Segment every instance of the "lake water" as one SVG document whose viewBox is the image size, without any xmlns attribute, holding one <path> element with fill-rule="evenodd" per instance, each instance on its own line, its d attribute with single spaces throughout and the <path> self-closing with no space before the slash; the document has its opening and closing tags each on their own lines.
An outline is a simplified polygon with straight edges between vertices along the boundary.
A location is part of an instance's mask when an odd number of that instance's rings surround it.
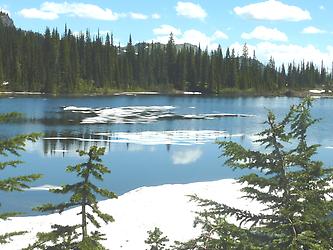
<svg viewBox="0 0 333 250">
<path fill-rule="evenodd" d="M 257 147 L 252 141 L 256 133 L 262 130 L 268 109 L 272 110 L 279 118 L 288 111 L 290 105 L 299 103 L 300 99 L 283 97 L 266 98 L 262 97 L 250 98 L 226 98 L 191 96 L 157 96 L 125 96 L 68 98 L 38 97 L 0 97 L 0 112 L 23 112 L 26 118 L 25 122 L 0 125 L 2 138 L 18 134 L 34 132 L 42 132 L 45 136 L 36 143 L 29 143 L 21 158 L 25 163 L 17 169 L 7 169 L 1 173 L 2 177 L 34 173 L 44 174 L 43 178 L 33 183 L 34 189 L 21 193 L 1 193 L 2 211 L 13 210 L 33 214 L 30 208 L 48 202 L 59 202 L 65 199 L 65 196 L 50 194 L 47 190 L 47 186 L 57 186 L 77 181 L 75 176 L 64 171 L 67 165 L 78 163 L 85 160 L 77 156 L 76 149 L 87 149 L 93 145 L 106 147 L 106 153 L 102 160 L 112 171 L 100 185 L 113 191 L 119 195 L 139 187 L 173 183 L 186 183 L 238 177 L 247 172 L 233 171 L 223 165 L 225 159 L 219 157 L 221 153 L 214 140 L 233 140 L 247 147 Z M 313 116 L 323 119 L 311 129 L 309 135 L 310 143 L 318 143 L 322 145 L 316 157 L 324 161 L 327 165 L 332 164 L 333 142 L 333 99 L 319 99 L 314 102 Z M 1 161 L 6 159 L 1 156 Z"/>
</svg>

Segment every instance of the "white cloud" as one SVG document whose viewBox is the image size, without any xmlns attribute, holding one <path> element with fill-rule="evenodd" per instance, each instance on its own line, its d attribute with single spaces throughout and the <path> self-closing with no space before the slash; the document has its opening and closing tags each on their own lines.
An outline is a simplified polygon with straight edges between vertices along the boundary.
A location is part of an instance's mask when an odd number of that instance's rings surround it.
<svg viewBox="0 0 333 250">
<path fill-rule="evenodd" d="M 161 18 L 160 14 L 156 13 L 155 13 L 151 15 L 151 18 L 154 19 L 160 19 Z"/>
<path fill-rule="evenodd" d="M 207 35 L 204 33 L 195 29 L 190 29 L 183 32 L 179 29 L 173 26 L 169 25 L 161 25 L 160 27 L 153 29 L 153 32 L 156 37 L 153 41 L 162 43 L 166 44 L 169 39 L 170 33 L 173 33 L 175 42 L 177 44 L 190 43 L 194 45 L 199 45 L 200 43 L 201 48 L 206 48 L 207 46 L 209 50 L 216 49 L 218 46 L 218 41 L 228 39 L 228 36 L 220 30 L 215 31 L 211 36 Z"/>
<path fill-rule="evenodd" d="M 181 30 L 173 26 L 164 24 L 157 28 L 153 29 L 153 33 L 156 35 L 161 36 L 165 35 L 169 36 L 171 32 L 172 33 L 176 36 L 181 34 L 182 33 Z"/>
<path fill-rule="evenodd" d="M 304 34 L 319 34 L 326 33 L 326 31 L 313 26 L 309 26 L 305 28 L 304 28 L 302 32 Z"/>
<path fill-rule="evenodd" d="M 254 30 L 249 33 L 242 33 L 241 38 L 246 39 L 255 39 L 267 41 L 282 41 L 284 42 L 288 40 L 288 38 L 286 34 L 282 32 L 275 28 L 269 28 L 262 26 L 256 26 Z"/>
<path fill-rule="evenodd" d="M 150 16 L 140 13 L 135 12 L 123 13 L 114 13 L 111 9 L 107 8 L 103 8 L 97 5 L 93 4 L 81 3 L 77 2 L 71 3 L 65 2 L 61 3 L 51 2 L 45 2 L 41 4 L 40 8 L 32 8 L 22 9 L 19 14 L 27 18 L 31 18 L 49 20 L 53 20 L 57 19 L 61 15 L 67 15 L 73 17 L 86 18 L 99 20 L 110 21 L 115 21 L 121 18 L 127 17 L 138 20 L 147 20 Z M 151 18 L 155 19 L 159 19 L 161 17 L 156 13 L 151 15 Z"/>
<path fill-rule="evenodd" d="M 296 6 L 288 5 L 276 0 L 267 0 L 267 1 L 251 4 L 241 7 L 235 7 L 234 10 L 235 14 L 248 19 L 262 20 L 279 21 L 291 21 L 296 22 L 306 20 L 311 20 L 311 16 L 309 12 L 300 8 Z"/>
<path fill-rule="evenodd" d="M 172 154 L 172 161 L 174 165 L 185 165 L 196 162 L 202 155 L 202 150 L 198 149 L 191 150 L 177 151 Z"/>
<path fill-rule="evenodd" d="M 190 43 L 195 45 L 199 45 L 200 43 L 201 48 L 203 48 L 207 47 L 210 49 L 215 49 L 218 47 L 218 43 L 215 42 L 216 39 L 211 36 L 211 37 L 206 35 L 206 34 L 194 29 L 190 29 L 185 31 L 180 38 L 176 39 L 176 42 L 180 44 L 186 43 Z"/>
<path fill-rule="evenodd" d="M 19 14 L 27 18 L 32 18 L 50 20 L 58 19 L 59 15 L 64 14 L 75 17 L 95 19 L 99 20 L 114 21 L 118 19 L 123 15 L 121 14 L 115 13 L 110 9 L 106 8 L 104 9 L 98 6 L 93 4 L 79 3 L 70 3 L 66 2 L 62 3 L 48 2 L 44 2 L 39 9 L 34 8 L 26 9 L 22 9 Z"/>
<path fill-rule="evenodd" d="M 206 18 L 207 14 L 205 10 L 198 4 L 195 4 L 191 2 L 183 2 L 179 1 L 176 6 L 175 8 L 177 12 L 177 15 L 182 16 L 193 19 L 198 19 L 203 20 Z"/>
<path fill-rule="evenodd" d="M 224 40 L 229 38 L 228 35 L 227 36 L 224 32 L 217 30 L 213 35 L 213 39 L 216 40 Z"/>
<path fill-rule="evenodd" d="M 28 9 L 23 9 L 20 11 L 19 12 L 20 15 L 26 18 L 36 19 L 49 20 L 54 20 L 58 18 L 59 17 L 57 13 L 47 11 L 43 11 L 35 8 L 30 8 Z"/>
<path fill-rule="evenodd" d="M 319 7 L 320 10 L 325 10 L 325 6 L 321 5 Z"/>
<path fill-rule="evenodd" d="M 173 26 L 164 24 L 165 25 L 162 25 L 157 28 L 153 29 L 153 32 L 156 37 L 153 41 L 158 42 L 165 44 L 169 41 L 170 35 L 172 33 L 174 37 L 175 41 L 176 39 L 176 37 L 182 34 L 181 30 Z"/>
<path fill-rule="evenodd" d="M 130 12 L 129 15 L 132 19 L 143 20 L 145 20 L 149 18 L 147 15 L 140 13 Z"/>
<path fill-rule="evenodd" d="M 42 4 L 41 9 L 45 11 L 55 12 L 58 14 L 67 14 L 79 17 L 103 20 L 113 21 L 118 19 L 119 18 L 119 14 L 115 13 L 110 9 L 106 8 L 104 9 L 98 6 L 93 4 L 79 3 L 68 3 L 66 2 L 62 3 L 46 2 Z"/>
<path fill-rule="evenodd" d="M 257 58 L 264 62 L 268 62 L 271 55 L 274 59 L 277 65 L 282 65 L 282 63 L 289 63 L 295 61 L 296 64 L 302 61 L 313 61 L 317 66 L 321 65 L 321 60 L 325 65 L 330 68 L 331 66 L 333 55 L 333 46 L 327 46 L 325 50 L 321 50 L 317 48 L 311 44 L 304 46 L 299 45 L 295 44 L 277 44 L 270 42 L 260 42 L 259 44 L 253 45 L 248 44 L 249 52 L 250 56 L 255 48 Z M 230 46 L 235 49 L 236 52 L 242 53 L 243 44 L 236 43 Z"/>
</svg>

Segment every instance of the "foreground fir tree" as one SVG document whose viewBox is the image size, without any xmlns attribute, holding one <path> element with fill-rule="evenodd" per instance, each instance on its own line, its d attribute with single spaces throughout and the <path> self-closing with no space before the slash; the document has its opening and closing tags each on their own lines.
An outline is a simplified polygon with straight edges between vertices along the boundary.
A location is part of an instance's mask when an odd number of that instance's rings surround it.
<svg viewBox="0 0 333 250">
<path fill-rule="evenodd" d="M 159 228 L 155 227 L 154 230 L 146 232 L 148 233 L 148 238 L 144 242 L 151 247 L 148 249 L 146 250 L 168 250 L 168 248 L 166 248 L 166 243 L 169 242 L 169 241 L 168 237 L 163 235 L 163 233 Z"/>
<path fill-rule="evenodd" d="M 208 249 L 212 250 L 221 249 L 333 249 L 332 186 L 332 168 L 324 168 L 322 162 L 313 159 L 319 145 L 309 145 L 307 141 L 308 128 L 318 120 L 311 118 L 310 111 L 312 103 L 310 99 L 306 99 L 298 105 L 291 107 L 289 112 L 282 121 L 278 121 L 273 113 L 269 112 L 266 124 L 268 128 L 258 134 L 261 139 L 256 141 L 262 145 L 259 151 L 248 149 L 234 142 L 218 142 L 223 151 L 223 155 L 227 157 L 226 164 L 234 169 L 253 169 L 253 173 L 241 177 L 238 182 L 244 184 L 244 197 L 265 205 L 266 210 L 255 213 L 235 208 L 209 200 L 201 199 L 196 196 L 191 197 L 204 209 L 198 215 L 196 223 L 202 227 L 202 234 L 197 238 L 187 243 L 178 243 L 177 249 Z M 237 226 L 228 223 L 225 218 L 232 215 L 237 218 L 241 225 Z"/>
<path fill-rule="evenodd" d="M 60 189 L 50 189 L 51 193 L 65 194 L 72 193 L 69 201 L 55 205 L 51 204 L 45 204 L 35 209 L 42 212 L 57 212 L 61 213 L 66 209 L 79 206 L 81 211 L 77 214 L 81 216 L 80 224 L 69 226 L 53 225 L 51 232 L 37 234 L 37 241 L 26 249 L 61 249 L 65 250 L 72 249 L 92 250 L 97 249 L 106 249 L 98 242 L 104 239 L 102 234 L 98 231 L 88 232 L 88 221 L 97 228 L 101 227 L 99 219 L 106 223 L 115 221 L 112 216 L 100 210 L 97 203 L 96 194 L 108 198 L 116 198 L 117 196 L 112 192 L 98 187 L 93 183 L 92 178 L 103 181 L 103 175 L 111 172 L 108 168 L 102 164 L 101 156 L 105 154 L 105 148 L 99 148 L 93 145 L 88 152 L 82 151 L 78 151 L 80 156 L 88 156 L 88 161 L 74 166 L 67 166 L 67 172 L 76 173 L 81 180 L 80 182 L 74 184 L 62 186 Z"/>
<path fill-rule="evenodd" d="M 9 139 L 0 140 L 0 157 L 7 157 L 10 155 L 18 157 L 20 156 L 19 152 L 24 150 L 27 141 L 35 142 L 38 139 L 39 135 L 34 133 L 27 135 L 19 135 Z M 40 178 L 42 176 L 38 174 L 34 174 L 30 175 L 26 175 L 22 176 L 10 177 L 4 179 L 0 179 L 0 191 L 8 192 L 17 191 L 22 191 L 27 188 L 29 188 L 28 184 Z M 11 122 L 22 118 L 21 114 L 15 113 L 10 113 L 6 114 L 0 114 L 0 123 Z M 9 161 L 0 161 L 0 170 L 2 171 L 9 167 L 19 167 L 17 166 L 23 162 L 19 160 L 11 160 Z M 5 244 L 10 242 L 11 237 L 23 234 L 23 230 L 18 232 L 10 232 L 0 236 L 0 244 Z M 21 213 L 13 212 L 9 212 L 5 213 L 0 213 L 0 220 L 6 220 L 12 217 L 19 215 Z"/>
</svg>

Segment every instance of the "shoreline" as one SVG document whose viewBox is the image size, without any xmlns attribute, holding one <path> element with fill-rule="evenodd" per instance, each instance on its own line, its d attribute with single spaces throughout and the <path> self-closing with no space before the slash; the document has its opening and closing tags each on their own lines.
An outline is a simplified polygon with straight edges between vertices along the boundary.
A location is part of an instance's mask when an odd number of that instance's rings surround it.
<svg viewBox="0 0 333 250">
<path fill-rule="evenodd" d="M 243 187 L 233 179 L 222 179 L 222 180 L 184 184 L 168 184 L 157 186 L 137 188 L 120 196 L 116 199 L 100 201 L 99 206 L 102 211 L 109 213 L 114 217 L 115 222 L 107 224 L 101 223 L 101 232 L 106 234 L 107 240 L 101 242 L 107 249 L 140 250 L 144 250 L 148 248 L 144 242 L 148 236 L 147 231 L 159 227 L 170 240 L 170 244 L 176 240 L 181 241 L 186 241 L 196 236 L 200 233 L 200 229 L 192 227 L 195 216 L 195 212 L 199 209 L 195 203 L 189 201 L 188 195 L 197 194 L 199 197 L 209 199 L 243 209 L 247 209 L 255 213 L 264 208 L 261 204 L 242 198 L 243 193 L 239 190 Z M 54 224 L 71 225 L 78 223 L 80 218 L 77 214 L 78 208 L 74 208 L 66 211 L 61 214 L 54 214 L 23 217 L 15 217 L 8 221 L 0 221 L 0 234 L 17 230 L 25 230 L 29 232 L 25 235 L 13 237 L 13 241 L 10 244 L 2 245 L 3 250 L 13 250 L 27 247 L 29 243 L 33 243 L 37 232 L 50 230 L 50 225 Z M 230 222 L 237 223 L 231 217 Z M 87 229 L 94 230 L 91 226 Z"/>
<path fill-rule="evenodd" d="M 32 97 L 36 96 L 57 97 L 79 98 L 82 97 L 98 97 L 131 96 L 185 96 L 208 97 L 225 97 L 229 98 L 248 97 L 296 97 L 303 98 L 309 96 L 316 98 L 333 98 L 333 94 L 332 91 L 325 92 L 324 90 L 315 88 L 316 89 L 298 90 L 290 90 L 288 89 L 273 93 L 268 91 L 269 92 L 256 92 L 247 90 L 227 89 L 223 92 L 219 94 L 208 94 L 197 91 L 182 91 L 174 90 L 157 92 L 159 91 L 124 91 L 105 93 L 101 93 L 97 92 L 93 93 L 83 93 L 61 94 L 53 94 L 40 92 L 18 91 L 0 91 L 0 97 L 15 96 Z"/>
</svg>

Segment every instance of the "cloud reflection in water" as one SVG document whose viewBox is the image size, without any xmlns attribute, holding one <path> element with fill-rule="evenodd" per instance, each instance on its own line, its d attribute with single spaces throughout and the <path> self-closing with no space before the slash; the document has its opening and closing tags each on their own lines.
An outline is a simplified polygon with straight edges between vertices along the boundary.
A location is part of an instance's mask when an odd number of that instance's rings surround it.
<svg viewBox="0 0 333 250">
<path fill-rule="evenodd" d="M 200 159 L 203 153 L 201 149 L 197 148 L 195 149 L 188 149 L 174 152 L 172 155 L 172 161 L 174 165 L 185 165 L 193 163 Z"/>
</svg>

